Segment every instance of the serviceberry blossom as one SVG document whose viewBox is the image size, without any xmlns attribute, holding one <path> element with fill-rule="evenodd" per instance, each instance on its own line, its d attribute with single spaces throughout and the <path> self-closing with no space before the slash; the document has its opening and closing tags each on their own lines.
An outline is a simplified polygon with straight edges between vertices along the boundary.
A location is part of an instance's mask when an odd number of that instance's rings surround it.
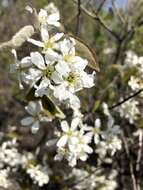
<svg viewBox="0 0 143 190">
<path fill-rule="evenodd" d="M 8 166 L 12 167 L 14 168 L 19 166 L 20 164 L 21 166 L 21 155 L 18 151 L 17 148 L 17 144 L 15 139 L 12 141 L 7 141 L 2 144 L 0 148 L 0 166 L 1 168 L 5 166 L 5 165 Z"/>
<path fill-rule="evenodd" d="M 100 139 L 100 135 L 102 134 L 101 127 L 101 121 L 98 117 L 95 121 L 94 127 L 92 126 L 85 126 L 84 130 L 87 131 L 88 131 L 87 134 L 88 135 L 94 138 L 94 143 L 97 144 L 99 143 Z"/>
<path fill-rule="evenodd" d="M 130 78 L 128 82 L 128 84 L 132 90 L 136 92 L 137 91 L 143 88 L 143 56 L 138 56 L 135 52 L 131 51 L 129 51 L 128 53 L 127 51 L 127 56 L 125 60 L 125 67 L 126 67 L 130 69 L 131 69 L 135 68 L 136 70 L 132 76 L 130 76 Z M 143 92 L 142 92 L 138 95 L 141 97 L 143 96 Z"/>
<path fill-rule="evenodd" d="M 35 185 L 36 184 L 37 184 L 41 187 L 46 184 L 48 184 L 49 180 L 49 178 L 47 168 L 43 167 L 40 165 L 35 165 L 37 166 L 32 165 L 31 164 L 27 170 L 28 175 L 29 174 L 32 179 Z"/>
<path fill-rule="evenodd" d="M 59 147 L 64 147 L 68 142 L 68 146 L 69 145 L 73 143 L 76 143 L 77 141 L 77 133 L 78 133 L 77 129 L 79 122 L 80 121 L 76 118 L 74 119 L 73 119 L 71 123 L 71 128 L 66 121 L 62 121 L 61 124 L 61 128 L 63 132 L 61 137 L 57 143 L 58 148 Z"/>
<path fill-rule="evenodd" d="M 10 180 L 8 179 L 9 173 L 9 169 L 4 169 L 0 170 L 0 187 L 4 188 L 8 188 L 11 184 Z"/>
<path fill-rule="evenodd" d="M 28 39 L 28 42 L 30 42 L 35 45 L 44 49 L 43 50 L 42 52 L 45 53 L 47 53 L 45 52 L 51 49 L 56 49 L 54 50 L 58 49 L 58 41 L 63 37 L 64 33 L 56 33 L 55 35 L 50 37 L 47 28 L 41 28 L 41 34 L 42 42 L 37 40 L 35 40 L 31 38 Z"/>
<path fill-rule="evenodd" d="M 69 127 L 68 123 L 65 121 L 62 122 L 61 125 L 63 132 L 61 135 L 61 137 L 57 143 L 58 149 L 58 154 L 57 154 L 55 159 L 60 159 L 64 156 L 66 157 L 69 162 L 69 165 L 73 166 L 76 165 L 78 159 L 85 161 L 87 158 L 89 153 L 90 155 L 93 151 L 91 147 L 89 145 L 91 141 L 91 137 L 87 134 L 84 133 L 84 130 L 80 129 L 79 130 L 81 124 L 79 119 L 78 118 L 74 118 L 71 123 L 71 127 Z"/>
<path fill-rule="evenodd" d="M 75 179 L 75 184 L 76 182 L 75 188 L 79 190 L 83 190 L 87 189 L 92 190 L 96 189 L 105 190 L 115 190 L 117 186 L 116 178 L 117 174 L 117 171 L 113 170 L 111 172 L 109 176 L 106 176 L 102 174 L 102 170 L 97 170 L 96 172 L 96 168 L 92 167 L 91 168 L 91 173 L 83 169 L 79 169 L 75 168 L 72 169 L 72 173 L 68 176 L 69 179 L 74 177 Z M 67 179 L 67 176 L 66 177 Z"/>
<path fill-rule="evenodd" d="M 44 9 L 40 9 L 40 13 L 39 11 L 38 16 L 39 23 L 40 23 L 42 27 L 46 25 L 47 27 L 50 26 L 60 27 L 60 21 L 59 23 L 60 18 L 60 14 L 58 9 L 57 8 L 53 3 L 49 3 L 48 6 L 47 5 Z"/>
<path fill-rule="evenodd" d="M 128 82 L 129 87 L 130 86 L 133 91 L 136 91 L 140 89 L 140 79 L 133 76 L 131 76 L 129 81 Z"/>
<path fill-rule="evenodd" d="M 134 99 L 131 99 L 127 101 L 122 104 L 118 110 L 120 114 L 120 116 L 127 119 L 131 124 L 135 122 L 135 119 L 136 121 L 138 117 L 140 113 L 140 112 L 138 107 L 139 103 L 138 101 Z"/>
<path fill-rule="evenodd" d="M 25 72 L 25 68 L 26 69 L 28 68 L 32 65 L 31 60 L 29 56 L 25 57 L 20 61 L 18 60 L 17 53 L 15 49 L 14 50 L 13 48 L 12 53 L 14 56 L 15 60 L 15 64 L 11 64 L 10 67 L 10 72 L 16 74 L 17 78 L 18 78 L 19 84 L 20 89 L 23 89 L 24 88 L 22 83 L 24 79 Z"/>
<path fill-rule="evenodd" d="M 40 101 L 36 101 L 38 102 L 29 102 L 28 106 L 25 107 L 26 110 L 31 116 L 25 118 L 21 120 L 21 124 L 25 126 L 27 126 L 31 125 L 31 128 L 33 133 L 37 132 L 40 126 L 40 122 L 49 121 L 51 121 L 51 119 L 43 115 L 42 110 L 43 112 L 43 108 L 42 105 Z"/>
</svg>

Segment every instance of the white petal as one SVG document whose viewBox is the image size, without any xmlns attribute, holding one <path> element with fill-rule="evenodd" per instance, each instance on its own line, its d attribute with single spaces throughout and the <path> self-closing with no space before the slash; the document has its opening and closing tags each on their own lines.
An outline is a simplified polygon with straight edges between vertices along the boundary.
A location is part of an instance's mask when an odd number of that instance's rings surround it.
<svg viewBox="0 0 143 190">
<path fill-rule="evenodd" d="M 32 57 L 26 56 L 28 57 L 24 57 L 21 61 L 21 64 L 20 64 L 22 68 L 28 67 L 32 65 L 31 58 Z"/>
<path fill-rule="evenodd" d="M 63 37 L 64 33 L 56 33 L 52 38 L 51 36 L 51 40 L 54 42 L 58 41 Z"/>
<path fill-rule="evenodd" d="M 34 120 L 33 117 L 27 117 L 21 120 L 21 124 L 25 126 L 30 125 L 32 124 Z"/>
<path fill-rule="evenodd" d="M 49 40 L 49 35 L 48 31 L 46 27 L 42 27 L 41 30 L 41 35 L 42 39 L 44 42 Z"/>
<path fill-rule="evenodd" d="M 67 135 L 65 135 L 61 137 L 57 143 L 57 146 L 60 147 L 64 147 L 66 144 L 68 139 Z"/>
<path fill-rule="evenodd" d="M 39 121 L 36 121 L 32 126 L 31 130 L 33 134 L 37 133 L 37 131 L 38 131 L 40 126 Z"/>
<path fill-rule="evenodd" d="M 99 136 L 100 135 L 96 134 L 94 136 L 94 143 L 97 144 L 99 143 Z"/>
<path fill-rule="evenodd" d="M 67 90 L 65 89 L 64 85 L 58 85 L 60 86 L 55 86 L 53 90 L 54 90 L 54 97 L 59 99 L 61 101 L 65 100 L 69 98 L 69 94 Z"/>
<path fill-rule="evenodd" d="M 98 117 L 95 121 L 95 127 L 100 128 L 101 126 L 101 121 Z"/>
<path fill-rule="evenodd" d="M 33 52 L 29 55 L 31 55 L 31 60 L 34 65 L 40 69 L 44 70 L 46 68 L 43 57 L 42 56 L 39 52 Z"/>
<path fill-rule="evenodd" d="M 94 74 L 87 74 L 86 72 L 82 72 L 81 76 L 82 74 L 82 78 L 83 86 L 86 88 L 90 88 L 94 86 Z"/>
<path fill-rule="evenodd" d="M 80 122 L 80 119 L 78 118 L 74 118 L 71 123 L 71 129 L 74 131 L 76 129 Z"/>
<path fill-rule="evenodd" d="M 29 73 L 27 74 L 24 73 L 22 76 L 22 80 L 27 84 L 28 84 L 32 87 L 42 76 L 42 74 L 41 70 L 36 69 L 32 68 L 30 68 L 29 71 Z"/>
<path fill-rule="evenodd" d="M 43 42 L 39 41 L 29 38 L 28 40 L 27 38 L 27 41 L 39 47 L 44 47 L 44 46 Z"/>
<path fill-rule="evenodd" d="M 86 161 L 88 156 L 87 155 L 85 152 L 80 152 L 79 156 L 80 160 L 85 161 Z"/>
<path fill-rule="evenodd" d="M 62 121 L 61 123 L 61 127 L 64 132 L 68 132 L 69 128 L 69 126 L 67 122 L 68 121 Z"/>
<path fill-rule="evenodd" d="M 28 113 L 32 115 L 35 115 L 36 111 L 36 103 L 32 101 L 30 102 L 29 102 L 28 106 L 25 107 L 27 108 L 25 108 Z"/>
<path fill-rule="evenodd" d="M 38 121 L 34 122 L 34 124 L 32 126 L 31 130 L 34 135 L 37 131 L 38 131 L 40 126 L 39 121 Z"/>
<path fill-rule="evenodd" d="M 11 49 L 13 50 L 11 51 L 14 56 L 15 60 L 19 60 L 17 58 L 17 53 L 15 49 Z"/>
<path fill-rule="evenodd" d="M 70 97 L 69 102 L 70 100 L 70 106 L 71 108 L 75 108 L 79 109 L 80 107 L 80 102 L 79 98 L 75 95 L 72 95 L 71 93 Z"/>
<path fill-rule="evenodd" d="M 93 150 L 90 146 L 87 145 L 84 145 L 84 151 L 90 154 L 91 152 L 92 154 Z"/>
<path fill-rule="evenodd" d="M 70 54 L 75 55 L 75 48 L 73 43 L 68 39 L 64 39 L 61 43 L 60 41 L 60 49 L 63 55 L 67 55 L 69 54 L 72 55 Z"/>
<path fill-rule="evenodd" d="M 48 20 L 50 21 L 54 21 L 52 22 L 57 21 L 60 19 L 60 15 L 59 12 L 54 12 L 56 13 L 53 13 L 48 16 Z"/>
<path fill-rule="evenodd" d="M 67 63 L 63 61 L 61 61 L 57 64 L 56 64 L 55 68 L 57 72 L 58 72 L 62 75 L 65 75 L 70 72 L 70 69 Z"/>
<path fill-rule="evenodd" d="M 42 97 L 44 94 L 46 90 L 50 83 L 50 80 L 46 78 L 42 80 L 39 86 L 36 86 L 36 88 L 35 95 L 38 96 Z"/>
<path fill-rule="evenodd" d="M 39 102 L 36 102 L 36 107 L 35 110 L 36 108 L 36 113 L 40 113 L 43 109 L 41 101 L 37 101 Z"/>
<path fill-rule="evenodd" d="M 46 52 L 45 58 L 47 65 L 52 62 L 53 62 L 57 61 L 60 57 L 60 55 L 56 52 L 51 49 L 48 49 Z"/>
<path fill-rule="evenodd" d="M 72 63 L 73 61 L 74 63 L 74 65 L 73 65 L 75 69 L 79 71 L 79 72 L 84 70 L 88 63 L 89 62 L 85 59 L 83 59 L 77 56 L 73 57 Z"/>
<path fill-rule="evenodd" d="M 62 77 L 59 73 L 55 71 L 55 72 L 52 73 L 51 79 L 57 84 L 61 84 L 63 82 L 63 78 Z"/>
</svg>

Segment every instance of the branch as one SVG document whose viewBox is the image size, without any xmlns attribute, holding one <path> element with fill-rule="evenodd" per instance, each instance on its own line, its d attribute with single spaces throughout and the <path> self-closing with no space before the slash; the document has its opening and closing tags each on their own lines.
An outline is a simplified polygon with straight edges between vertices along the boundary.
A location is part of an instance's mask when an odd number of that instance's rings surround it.
<svg viewBox="0 0 143 190">
<path fill-rule="evenodd" d="M 76 30 L 76 35 L 78 35 L 80 26 L 80 22 L 81 8 L 81 0 L 78 0 L 78 8 L 77 6 L 78 10 L 77 17 Z"/>
<path fill-rule="evenodd" d="M 133 190 L 137 190 L 136 180 L 134 172 L 133 165 L 130 155 L 128 144 L 123 132 L 122 132 L 121 136 L 122 134 L 122 141 L 123 141 L 126 154 L 127 157 L 129 161 L 129 167 L 132 181 L 133 185 Z"/>
<path fill-rule="evenodd" d="M 114 9 L 116 14 L 119 18 L 121 22 L 121 23 L 125 24 L 125 21 L 118 8 L 116 5 L 116 4 L 115 0 L 112 0 L 112 5 Z"/>
<path fill-rule="evenodd" d="M 100 11 L 104 5 L 106 1 L 107 0 L 103 0 L 97 10 L 97 13 L 101 12 Z"/>
<path fill-rule="evenodd" d="M 100 23 L 102 27 L 107 31 L 118 41 L 120 41 L 121 40 L 119 36 L 118 37 L 118 33 L 117 35 L 113 30 L 108 27 L 108 26 L 104 21 L 99 15 L 98 12 L 93 12 L 93 13 L 89 11 L 86 9 L 81 5 L 80 8 L 85 14 L 89 16 L 93 19 L 99 22 L 99 25 Z M 74 0 L 75 4 L 77 2 Z"/>
<path fill-rule="evenodd" d="M 110 110 L 115 108 L 121 105 L 127 101 L 133 98 L 142 92 L 143 92 L 143 88 L 133 94 L 124 99 L 116 104 L 108 108 L 110 109 Z"/>
<path fill-rule="evenodd" d="M 139 137 L 139 147 L 137 157 L 136 165 L 136 169 L 137 175 L 140 171 L 140 166 L 142 155 L 143 141 L 143 133 L 142 129 L 139 129 L 138 131 L 139 135 L 138 133 Z M 140 181 L 138 177 L 137 182 L 137 189 L 140 190 Z"/>
</svg>

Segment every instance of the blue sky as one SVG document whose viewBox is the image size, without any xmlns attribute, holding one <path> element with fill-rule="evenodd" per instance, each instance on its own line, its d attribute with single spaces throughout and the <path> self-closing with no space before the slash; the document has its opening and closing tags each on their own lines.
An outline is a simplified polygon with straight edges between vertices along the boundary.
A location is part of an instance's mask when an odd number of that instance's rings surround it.
<svg viewBox="0 0 143 190">
<path fill-rule="evenodd" d="M 115 0 L 115 1 L 118 6 L 123 8 L 123 9 L 127 7 L 128 1 L 129 0 Z M 109 2 L 108 8 L 109 6 L 110 8 L 110 2 L 112 1 L 108 0 Z"/>
</svg>

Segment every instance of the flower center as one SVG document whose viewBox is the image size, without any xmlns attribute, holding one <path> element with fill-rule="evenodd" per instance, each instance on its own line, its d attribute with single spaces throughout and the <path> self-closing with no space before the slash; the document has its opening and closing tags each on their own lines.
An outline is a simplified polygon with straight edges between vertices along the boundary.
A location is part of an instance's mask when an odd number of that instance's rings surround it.
<svg viewBox="0 0 143 190">
<path fill-rule="evenodd" d="M 65 62 L 69 62 L 71 60 L 71 56 L 69 55 L 64 55 L 63 58 Z"/>
<path fill-rule="evenodd" d="M 76 75 L 73 73 L 71 71 L 66 79 L 70 84 L 73 84 L 76 80 Z"/>
<path fill-rule="evenodd" d="M 48 40 L 44 42 L 44 50 L 46 50 L 50 48 L 53 48 L 54 43 L 50 40 Z"/>
<path fill-rule="evenodd" d="M 45 77 L 50 78 L 52 74 L 54 71 L 54 67 L 52 66 L 48 66 L 46 70 L 44 72 L 44 76 L 47 76 Z"/>
</svg>

